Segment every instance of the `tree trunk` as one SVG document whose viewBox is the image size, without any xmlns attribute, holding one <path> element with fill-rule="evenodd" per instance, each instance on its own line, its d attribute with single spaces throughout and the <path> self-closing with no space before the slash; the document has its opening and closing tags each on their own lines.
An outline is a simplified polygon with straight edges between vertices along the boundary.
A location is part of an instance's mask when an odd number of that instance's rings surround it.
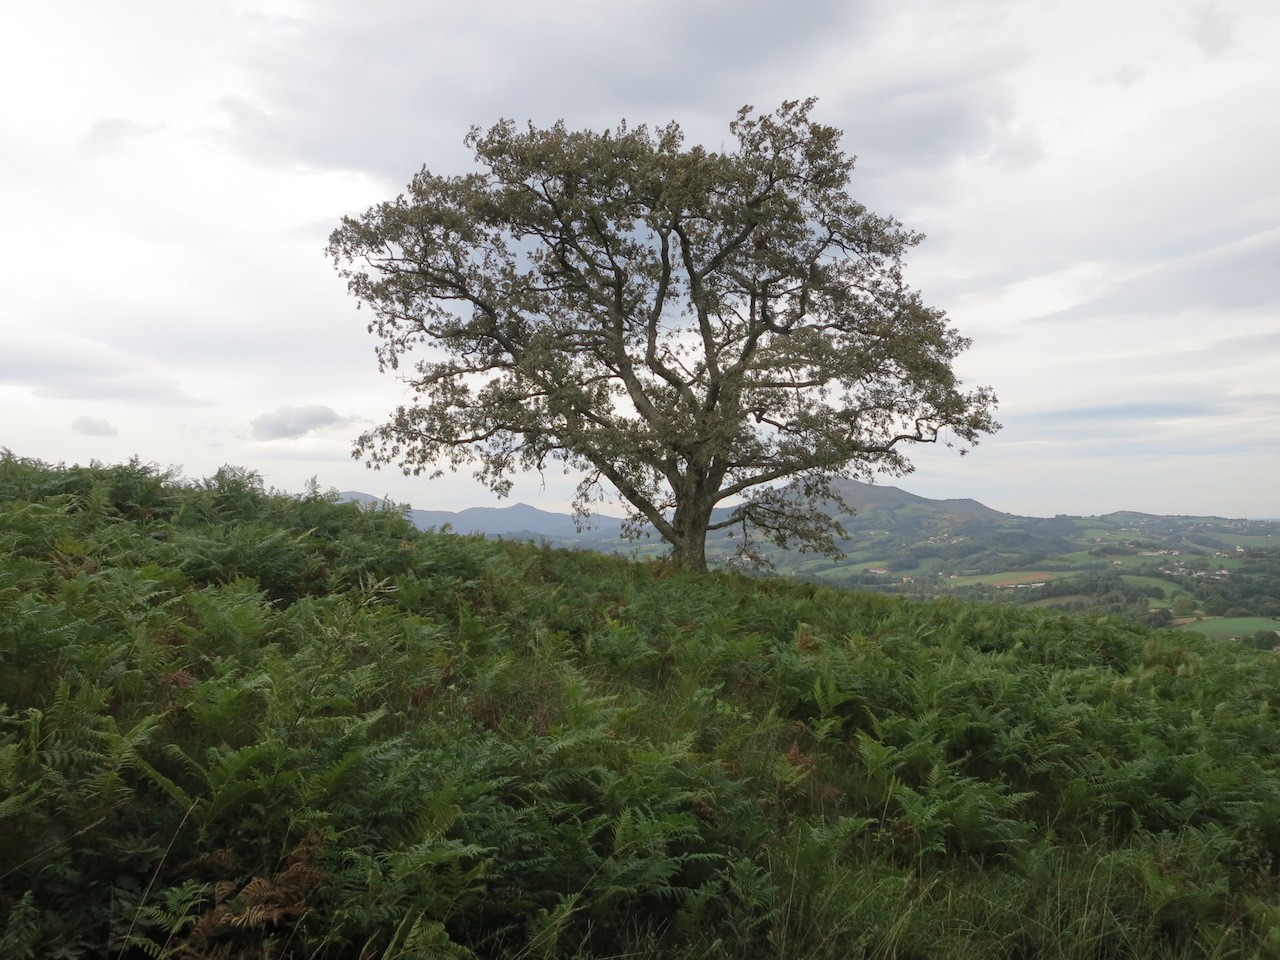
<svg viewBox="0 0 1280 960">
<path fill-rule="evenodd" d="M 678 537 L 672 544 L 672 558 L 679 568 L 694 571 L 703 571 L 707 570 L 706 549 L 707 529 L 710 523 L 712 508 L 709 497 L 698 496 L 689 498 L 694 502 L 679 504 L 671 521 Z"/>
<path fill-rule="evenodd" d="M 692 535 L 674 544 L 672 548 L 672 558 L 677 566 L 681 569 L 701 572 L 707 569 L 705 542 L 705 529 L 701 535 Z"/>
</svg>

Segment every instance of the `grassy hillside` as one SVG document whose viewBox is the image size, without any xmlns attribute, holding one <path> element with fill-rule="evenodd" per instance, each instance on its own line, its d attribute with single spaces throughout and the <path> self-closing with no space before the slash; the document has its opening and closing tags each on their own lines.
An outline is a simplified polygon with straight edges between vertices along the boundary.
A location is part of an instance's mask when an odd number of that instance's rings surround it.
<svg viewBox="0 0 1280 960">
<path fill-rule="evenodd" d="M 61 470 L 4 455 L 0 476 L 0 956 L 344 958 L 406 957 L 971 958 L 1263 957 L 1280 955 L 1280 660 L 1272 653 L 1102 618 L 946 601 L 920 602 L 793 582 L 679 574 L 662 565 L 416 532 L 403 518 L 309 496 L 274 496 L 241 470 L 180 486 L 142 465 Z"/>
<path fill-rule="evenodd" d="M 1023 517 L 997 512 L 973 500 L 930 500 L 889 486 L 843 481 L 837 485 L 853 514 L 828 503 L 847 531 L 837 557 L 762 547 L 777 573 L 826 585 L 924 597 L 948 596 L 1002 603 L 1025 603 L 1096 615 L 1118 615 L 1151 626 L 1168 627 L 1175 621 L 1170 608 L 1177 593 L 1189 596 L 1197 620 L 1189 627 L 1213 636 L 1233 637 L 1271 646 L 1280 627 L 1280 522 L 1120 512 L 1101 517 Z M 518 505 L 504 508 L 475 508 L 456 513 L 415 510 L 409 516 L 422 528 L 452 523 L 452 529 L 650 558 L 662 556 L 667 550 L 657 536 L 637 541 L 620 541 L 618 521 L 603 518 L 596 528 L 576 532 L 572 518 Z M 714 563 L 728 562 L 740 544 L 728 529 L 710 537 L 707 553 Z M 374 497 L 354 493 L 345 496 L 376 501 Z"/>
</svg>

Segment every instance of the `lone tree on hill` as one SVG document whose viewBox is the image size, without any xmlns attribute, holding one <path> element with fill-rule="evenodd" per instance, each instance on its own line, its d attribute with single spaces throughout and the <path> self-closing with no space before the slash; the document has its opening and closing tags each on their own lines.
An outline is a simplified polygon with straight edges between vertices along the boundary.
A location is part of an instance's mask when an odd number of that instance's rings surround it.
<svg viewBox="0 0 1280 960">
<path fill-rule="evenodd" d="M 734 143 L 720 152 L 685 145 L 680 127 L 620 127 L 608 133 L 519 127 L 507 120 L 467 136 L 481 172 L 447 177 L 421 170 L 405 194 L 342 222 L 327 247 L 352 294 L 372 309 L 380 369 L 395 369 L 417 348 L 425 348 L 405 379 L 414 396 L 384 424 L 358 437 L 353 455 L 374 467 L 394 463 L 413 476 L 473 462 L 477 477 L 501 496 L 510 491 L 512 473 L 557 461 L 584 473 L 574 506 L 581 515 L 610 483 L 630 506 L 629 532 L 653 525 L 683 568 L 705 569 L 707 532 L 731 527 L 742 536 L 740 552 L 756 557 L 751 535 L 833 553 L 840 526 L 820 509 L 824 500 L 846 509 L 832 481 L 912 470 L 901 449 L 910 443 L 976 444 L 979 434 L 997 430 L 989 387 L 962 392 L 951 363 L 970 343 L 902 281 L 903 254 L 923 238 L 868 210 L 848 195 L 854 160 L 839 151 L 840 130 L 812 121 L 813 99 L 786 103 L 769 116 L 745 106 L 730 125 Z"/>
</svg>

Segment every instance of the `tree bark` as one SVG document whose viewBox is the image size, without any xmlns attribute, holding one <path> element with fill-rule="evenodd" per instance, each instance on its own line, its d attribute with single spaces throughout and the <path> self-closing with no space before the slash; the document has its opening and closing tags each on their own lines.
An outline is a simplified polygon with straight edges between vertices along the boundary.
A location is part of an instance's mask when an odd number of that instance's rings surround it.
<svg viewBox="0 0 1280 960">
<path fill-rule="evenodd" d="M 672 558 L 679 569 L 701 572 L 707 570 L 705 531 L 700 535 L 693 532 L 675 544 L 672 553 Z"/>
<path fill-rule="evenodd" d="M 710 523 L 713 503 L 710 497 L 700 494 L 677 506 L 672 522 L 676 534 L 671 557 L 679 568 L 698 572 L 707 570 L 706 545 L 707 529 Z"/>
</svg>

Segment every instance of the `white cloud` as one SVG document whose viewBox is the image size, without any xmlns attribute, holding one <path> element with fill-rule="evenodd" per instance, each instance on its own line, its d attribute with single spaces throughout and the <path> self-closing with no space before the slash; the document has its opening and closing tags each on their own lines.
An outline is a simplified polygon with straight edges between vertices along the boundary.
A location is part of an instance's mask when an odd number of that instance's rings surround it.
<svg viewBox="0 0 1280 960">
<path fill-rule="evenodd" d="M 359 418 L 340 415 L 328 406 L 311 405 L 307 406 L 285 406 L 271 412 L 262 414 L 251 421 L 251 436 L 256 440 L 295 439 L 332 428 L 345 427 L 359 422 Z"/>
<path fill-rule="evenodd" d="M 76 419 L 70 426 L 73 431 L 86 436 L 109 437 L 116 437 L 119 433 L 118 429 L 105 419 L 95 419 L 87 416 L 83 416 Z"/>
</svg>

